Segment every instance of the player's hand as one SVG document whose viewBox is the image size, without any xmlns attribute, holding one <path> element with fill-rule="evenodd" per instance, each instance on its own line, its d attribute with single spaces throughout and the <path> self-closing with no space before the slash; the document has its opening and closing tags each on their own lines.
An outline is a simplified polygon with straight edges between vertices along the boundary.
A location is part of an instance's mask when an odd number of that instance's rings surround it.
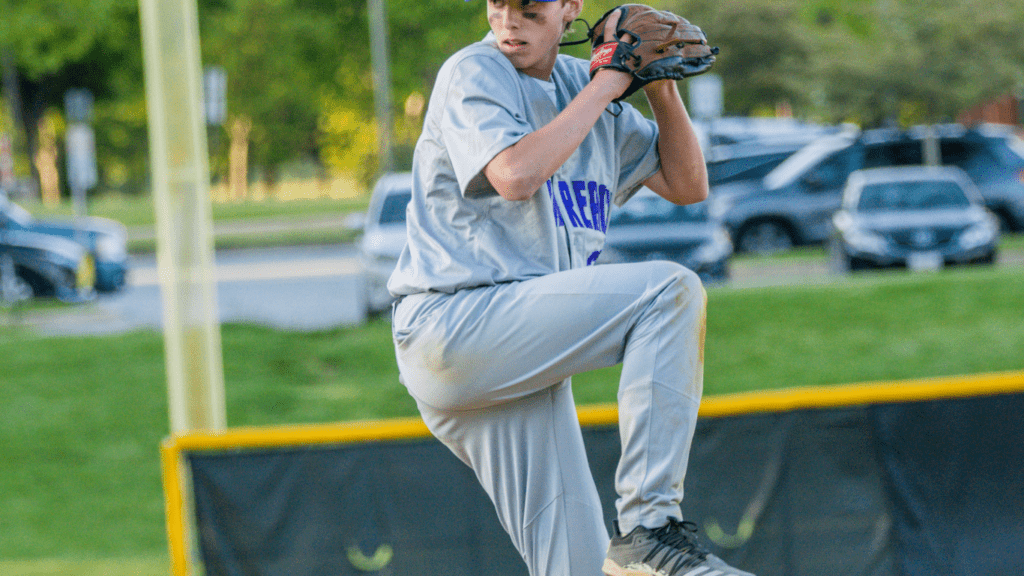
<svg viewBox="0 0 1024 576">
<path fill-rule="evenodd" d="M 618 98 L 630 85 L 632 81 L 632 75 L 626 72 L 609 68 L 602 68 L 597 71 L 592 80 L 594 82 L 600 82 L 607 85 L 608 89 L 614 93 L 612 98 Z M 617 28 L 622 13 L 617 10 L 608 15 L 607 23 L 603 37 L 599 40 L 602 42 L 608 42 L 614 40 L 614 32 Z M 630 43 L 633 39 L 629 33 L 623 33 L 619 40 Z"/>
</svg>

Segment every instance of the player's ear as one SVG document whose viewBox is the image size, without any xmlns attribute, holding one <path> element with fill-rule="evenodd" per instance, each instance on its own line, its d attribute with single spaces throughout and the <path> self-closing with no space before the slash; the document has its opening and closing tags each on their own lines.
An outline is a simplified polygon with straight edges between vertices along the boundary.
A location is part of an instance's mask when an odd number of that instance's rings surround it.
<svg viewBox="0 0 1024 576">
<path fill-rule="evenodd" d="M 583 0 L 562 0 L 563 4 L 567 6 L 568 9 L 564 17 L 567 26 L 573 22 L 574 20 L 578 18 L 582 11 L 583 4 Z"/>
</svg>

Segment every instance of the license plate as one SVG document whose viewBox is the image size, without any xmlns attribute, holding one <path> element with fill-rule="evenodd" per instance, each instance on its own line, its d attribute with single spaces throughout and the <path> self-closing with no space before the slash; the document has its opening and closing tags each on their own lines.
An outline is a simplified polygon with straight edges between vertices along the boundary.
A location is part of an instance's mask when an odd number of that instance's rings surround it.
<svg viewBox="0 0 1024 576">
<path fill-rule="evenodd" d="M 910 270 L 938 270 L 942 268 L 944 263 L 941 253 L 936 252 L 916 252 L 908 254 L 907 265 Z"/>
</svg>

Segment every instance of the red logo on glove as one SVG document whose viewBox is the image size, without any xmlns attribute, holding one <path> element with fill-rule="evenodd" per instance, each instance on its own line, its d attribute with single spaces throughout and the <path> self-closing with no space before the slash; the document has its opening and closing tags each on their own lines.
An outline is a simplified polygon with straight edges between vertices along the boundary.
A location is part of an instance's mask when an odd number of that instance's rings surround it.
<svg viewBox="0 0 1024 576">
<path fill-rule="evenodd" d="M 592 54 L 590 69 L 591 75 L 598 68 L 609 64 L 612 60 L 618 46 L 618 42 L 607 42 L 609 43 L 602 44 L 595 48 Z"/>
</svg>

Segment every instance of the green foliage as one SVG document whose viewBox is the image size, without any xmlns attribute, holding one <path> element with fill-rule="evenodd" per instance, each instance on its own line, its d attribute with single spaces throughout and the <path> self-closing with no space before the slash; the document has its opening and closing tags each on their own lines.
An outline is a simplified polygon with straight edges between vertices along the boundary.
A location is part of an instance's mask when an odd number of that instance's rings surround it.
<svg viewBox="0 0 1024 576">
<path fill-rule="evenodd" d="M 339 39 L 359 32 L 343 26 L 335 3 L 319 3 L 296 0 L 225 0 L 219 5 L 201 13 L 201 35 L 204 65 L 219 65 L 225 69 L 228 80 L 227 92 L 229 116 L 243 116 L 252 120 L 250 162 L 273 173 L 284 162 L 298 158 L 316 158 L 318 154 L 316 137 L 319 112 L 318 94 L 332 83 L 333 74 L 343 53 Z M 226 141 L 227 133 L 220 136 Z"/>
<path fill-rule="evenodd" d="M 798 108 L 808 103 L 808 92 L 805 78 L 799 73 L 810 57 L 813 47 L 806 29 L 800 22 L 800 15 L 804 5 L 801 0 L 781 0 L 768 3 L 757 0 L 735 0 L 724 2 L 713 0 L 699 0 L 691 2 L 674 2 L 668 6 L 701 27 L 707 35 L 709 43 L 720 47 L 721 51 L 712 71 L 722 77 L 725 90 L 726 115 L 753 115 L 756 110 L 774 106 L 778 102 L 788 101 Z M 779 72 L 790 68 L 790 73 Z"/>
<path fill-rule="evenodd" d="M 0 30 L 0 45 L 11 50 L 17 55 L 19 70 L 30 82 L 61 74 L 70 66 L 78 66 L 98 56 L 108 67 L 112 62 L 102 60 L 103 52 L 121 53 L 127 41 L 138 38 L 138 34 L 125 33 L 137 4 L 137 0 L 7 0 L 0 9 L 0 20 L 5 24 Z"/>
<path fill-rule="evenodd" d="M 321 108 L 318 126 L 320 153 L 321 160 L 330 171 L 337 173 L 358 174 L 361 181 L 368 182 L 377 171 L 378 165 L 377 159 L 378 137 L 377 124 L 373 117 L 331 95 L 327 95 L 321 101 Z"/>
<path fill-rule="evenodd" d="M 724 78 L 727 115 L 748 115 L 782 102 L 791 104 L 797 115 L 827 122 L 853 121 L 869 127 L 890 122 L 915 123 L 952 121 L 960 111 L 990 96 L 1003 94 L 1024 84 L 1024 37 L 1019 26 L 1024 8 L 1013 0 L 960 2 L 954 6 L 944 2 L 880 2 L 868 0 L 819 0 L 812 2 L 789 0 L 767 3 L 756 0 L 699 1 L 673 4 L 679 11 L 706 29 L 710 42 L 721 46 L 722 52 L 714 70 Z"/>
<path fill-rule="evenodd" d="M 910 1 L 852 0 L 658 0 L 654 6 L 674 10 L 701 26 L 723 51 L 713 71 L 724 78 L 727 115 L 759 115 L 785 102 L 800 116 L 826 122 L 853 121 L 869 126 L 890 122 L 915 123 L 952 120 L 964 108 L 1024 86 L 1024 5 L 1018 0 Z M 250 154 L 252 171 L 273 178 L 285 163 L 313 159 L 327 170 L 349 170 L 355 164 L 369 174 L 377 164 L 366 134 L 353 135 L 374 116 L 366 2 L 346 0 L 198 0 L 203 64 L 224 66 L 228 76 L 229 115 L 249 117 L 253 123 Z M 138 0 L 8 0 L 0 4 L 0 50 L 12 55 L 20 80 L 27 137 L 16 139 L 20 151 L 34 143 L 36 121 L 49 110 L 62 110 L 64 94 L 68 88 L 86 87 L 96 95 L 94 122 L 102 190 L 136 194 L 148 189 L 148 161 Z M 386 5 L 389 26 L 396 157 L 404 168 L 423 115 L 405 115 L 406 99 L 429 95 L 438 69 L 450 54 L 487 33 L 483 0 L 389 0 Z M 616 2 L 592 0 L 584 4 L 583 18 L 592 22 Z M 212 132 L 216 166 L 225 164 L 227 131 Z M 587 46 L 564 48 L 563 52 L 587 58 Z M 324 128 L 337 127 L 339 113 L 348 119 L 334 132 Z M 28 161 L 19 158 L 20 171 L 28 171 Z"/>
</svg>

